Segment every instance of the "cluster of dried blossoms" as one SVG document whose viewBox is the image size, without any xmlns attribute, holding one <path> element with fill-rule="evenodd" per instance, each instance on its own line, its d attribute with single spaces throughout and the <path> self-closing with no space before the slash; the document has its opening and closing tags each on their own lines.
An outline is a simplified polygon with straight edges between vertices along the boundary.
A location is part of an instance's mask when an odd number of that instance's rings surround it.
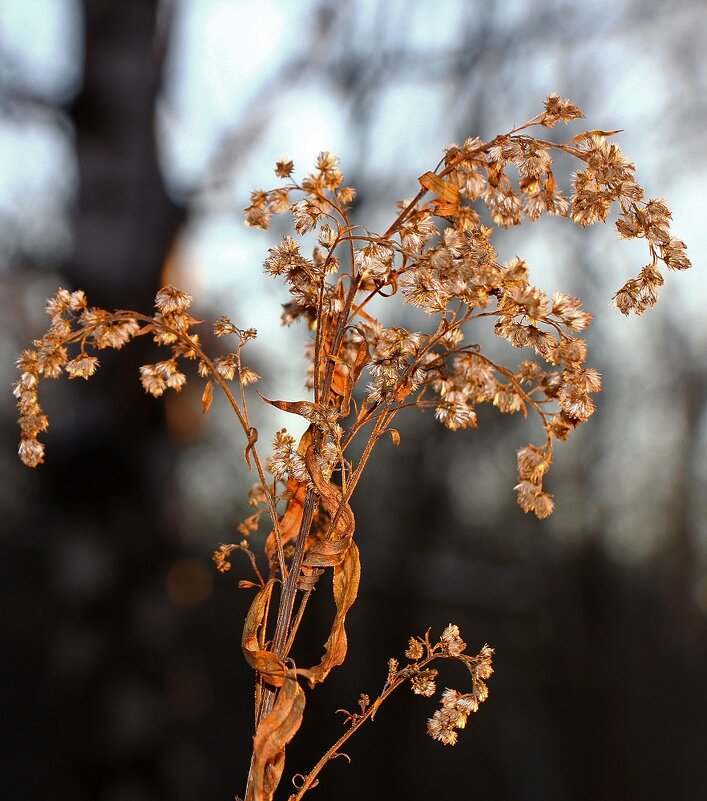
<svg viewBox="0 0 707 801">
<path fill-rule="evenodd" d="M 396 690 L 407 683 L 414 694 L 426 697 L 432 697 L 436 691 L 437 669 L 428 666 L 438 659 L 454 659 L 460 662 L 470 671 L 472 687 L 471 692 L 463 693 L 447 687 L 441 695 L 440 707 L 427 722 L 427 730 L 430 736 L 446 745 L 456 745 L 459 730 L 465 728 L 468 719 L 489 696 L 486 681 L 493 673 L 492 661 L 494 649 L 485 644 L 476 656 L 465 655 L 466 644 L 461 638 L 459 628 L 453 624 L 448 624 L 437 643 L 430 642 L 429 631 L 422 637 L 410 637 L 405 655 L 409 662 L 401 668 L 398 659 L 391 658 L 388 662 L 388 672 L 383 688 L 373 702 L 368 694 L 362 693 L 358 700 L 359 712 L 351 712 L 345 709 L 336 710 L 345 715 L 345 723 L 349 727 L 328 750 L 307 775 L 297 774 L 293 781 L 297 789 L 296 793 L 290 796 L 290 801 L 299 801 L 306 792 L 316 785 L 318 775 L 328 762 L 344 754 L 340 749 L 349 738 L 368 720 L 373 720 L 380 706 Z"/>
<path fill-rule="evenodd" d="M 478 711 L 479 707 L 488 697 L 488 688 L 485 682 L 493 673 L 492 660 L 494 649 L 485 644 L 476 656 L 465 655 L 466 644 L 461 638 L 459 628 L 450 623 L 443 632 L 438 642 L 433 645 L 429 639 L 429 632 L 422 638 L 410 638 L 405 656 L 413 661 L 399 671 L 396 659 L 389 662 L 389 675 L 384 692 L 399 679 L 409 679 L 412 691 L 416 694 L 429 697 L 435 694 L 437 670 L 425 667 L 432 661 L 439 658 L 451 658 L 462 662 L 468 669 L 471 675 L 472 689 L 470 693 L 461 693 L 457 690 L 448 688 L 442 694 L 440 707 L 428 721 L 427 730 L 430 736 L 446 745 L 456 745 L 458 735 L 456 730 L 465 728 L 469 715 Z"/>
<path fill-rule="evenodd" d="M 529 135 L 531 126 L 551 127 L 583 116 L 575 105 L 552 94 L 538 116 L 487 143 L 475 138 L 448 147 L 438 167 L 420 177 L 417 196 L 399 204 L 397 217 L 382 235 L 351 223 L 349 214 L 356 190 L 345 186 L 336 155 L 320 153 L 314 171 L 297 183 L 291 160 L 278 161 L 275 171 L 285 184 L 271 190 L 255 190 L 244 216 L 248 225 L 267 229 L 273 214 L 291 213 L 294 231 L 269 251 L 264 269 L 285 281 L 291 294 L 281 317 L 285 325 L 301 318 L 310 330 L 307 400 L 267 402 L 305 419 L 310 424 L 299 441 L 284 429 L 276 435 L 272 457 L 262 462 L 249 418 L 246 387 L 259 377 L 241 362 L 242 349 L 256 331 L 239 329 L 225 316 L 213 328 L 219 337 L 236 337 L 234 350 L 210 359 L 193 330 L 189 295 L 168 285 L 157 294 L 155 315 L 90 308 L 82 292 L 59 291 L 49 303 L 50 329 L 18 362 L 22 376 L 15 386 L 22 430 L 21 459 L 32 467 L 43 461 L 43 447 L 36 437 L 48 426 L 36 397 L 39 380 L 61 375 L 88 378 L 99 366 L 94 352 L 148 333 L 170 356 L 140 369 L 140 380 L 153 396 L 184 386 L 183 360 L 194 360 L 204 380 L 203 409 L 210 408 L 215 383 L 222 388 L 246 435 L 245 460 L 256 467 L 259 479 L 248 500 L 255 510 L 239 527 L 241 543 L 222 546 L 214 555 L 219 569 L 226 572 L 234 549 L 247 553 L 257 580 L 241 582 L 258 590 L 246 620 L 242 642 L 244 653 L 257 675 L 256 730 L 247 799 L 271 799 L 283 771 L 285 746 L 299 727 L 305 699 L 298 677 L 320 683 L 346 656 L 345 617 L 357 595 L 360 567 L 350 500 L 377 440 L 389 434 L 397 445 L 400 437 L 392 425 L 397 412 L 410 407 L 433 408 L 436 419 L 453 431 L 477 426 L 477 406 L 488 402 L 505 414 L 534 412 L 544 426 L 545 440 L 518 451 L 518 503 L 541 519 L 553 512 L 553 500 L 543 486 L 555 445 L 591 416 L 601 377 L 586 364 L 587 347 L 580 334 L 592 321 L 578 299 L 558 291 L 551 297 L 532 284 L 528 264 L 516 257 L 502 264 L 491 242 L 493 224 L 507 227 L 548 214 L 568 217 L 582 226 L 607 219 L 613 206 L 618 208 L 617 228 L 622 238 L 645 238 L 651 262 L 614 295 L 614 304 L 622 313 L 640 313 L 655 303 L 663 280 L 659 265 L 682 271 L 690 266 L 683 243 L 669 234 L 670 214 L 663 200 L 644 200 L 632 166 L 610 138 L 614 132 L 588 131 L 559 143 Z M 331 567 L 336 613 L 320 664 L 296 669 L 291 650 L 311 592 L 322 572 Z M 448 690 L 427 729 L 433 737 L 450 745 L 485 694 L 492 652 L 487 647 L 472 660 L 472 693 Z M 434 688 L 434 671 L 425 667 L 437 647 L 450 657 L 461 641 L 451 626 L 436 647 L 425 641 L 409 648 L 413 666 L 391 668 L 387 687 L 409 678 L 414 691 L 425 696 Z M 373 299 L 395 295 L 426 312 L 431 322 L 424 332 L 384 325 L 370 313 Z M 515 365 L 500 364 L 483 352 L 478 340 L 482 328 L 491 319 L 495 334 L 523 353 Z M 571 197 L 564 196 L 555 178 L 553 156 L 557 151 L 574 157 L 583 167 L 573 176 Z M 272 528 L 265 542 L 266 571 L 261 572 L 247 540 L 266 515 Z M 363 439 L 362 455 L 353 463 L 350 447 L 355 437 Z M 316 240 L 309 257 L 302 252 L 301 238 Z"/>
</svg>

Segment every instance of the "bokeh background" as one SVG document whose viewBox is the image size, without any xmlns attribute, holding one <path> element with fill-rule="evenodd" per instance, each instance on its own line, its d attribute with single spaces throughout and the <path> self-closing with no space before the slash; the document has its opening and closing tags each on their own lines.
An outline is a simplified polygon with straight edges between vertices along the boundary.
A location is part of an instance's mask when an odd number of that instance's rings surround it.
<svg viewBox="0 0 707 801">
<path fill-rule="evenodd" d="M 702 1 L 602 0 L 586 4 L 559 0 L 296 0 L 1 0 L 0 22 L 0 384 L 10 386 L 16 354 L 45 329 L 43 302 L 58 286 L 83 287 L 93 304 L 148 310 L 158 287 L 168 280 L 195 294 L 202 319 L 228 313 L 239 325 L 261 329 L 250 356 L 267 397 L 302 397 L 304 331 L 274 328 L 285 291 L 262 276 L 262 257 L 282 232 L 248 230 L 240 218 L 251 188 L 273 185 L 272 164 L 285 153 L 306 171 L 322 148 L 340 153 L 347 179 L 361 191 L 354 216 L 374 230 L 387 227 L 397 199 L 415 194 L 417 177 L 437 162 L 442 146 L 474 134 L 486 139 L 536 114 L 553 90 L 581 105 L 592 128 L 624 128 L 620 140 L 649 195 L 670 198 L 676 234 L 686 240 L 695 266 L 689 274 L 669 275 L 660 305 L 640 319 L 625 319 L 607 307 L 611 293 L 642 265 L 643 252 L 617 240 L 612 225 L 581 231 L 559 219 L 497 235 L 501 256 L 526 256 L 543 288 L 581 294 L 594 315 L 590 361 L 605 377 L 597 415 L 559 452 L 548 482 L 559 508 L 547 522 L 531 521 L 514 504 L 515 451 L 533 437 L 531 423 L 488 413 L 475 431 L 451 434 L 423 415 L 403 421 L 401 446 L 382 445 L 354 504 L 363 563 L 362 593 L 350 616 L 350 661 L 311 695 L 304 730 L 288 753 L 287 774 L 307 770 L 341 729 L 334 709 L 353 706 L 360 692 L 377 693 L 390 656 L 401 656 L 408 636 L 456 622 L 472 648 L 489 641 L 498 649 L 490 699 L 452 750 L 430 740 L 424 730 L 435 703 L 410 696 L 393 699 L 347 749 L 353 763 L 332 762 L 312 798 L 535 800 L 702 799 L 707 781 L 707 483 L 705 213 L 707 94 L 707 7 Z M 52 423 L 45 466 L 30 472 L 17 461 L 13 398 L 0 392 L 0 517 L 2 796 L 27 801 L 216 801 L 242 793 L 249 752 L 252 679 L 240 656 L 240 629 L 250 596 L 209 563 L 214 546 L 234 539 L 234 524 L 247 513 L 241 438 L 223 403 L 201 418 L 198 385 L 158 402 L 143 396 L 136 366 L 151 359 L 150 345 L 136 343 L 121 354 L 105 354 L 99 374 L 87 383 L 45 382 L 43 398 Z M 322 594 L 305 634 L 303 662 L 317 654 L 332 611 Z M 257 417 L 263 442 L 285 421 L 268 413 Z M 462 687 L 464 678 L 452 667 L 440 684 Z"/>
</svg>

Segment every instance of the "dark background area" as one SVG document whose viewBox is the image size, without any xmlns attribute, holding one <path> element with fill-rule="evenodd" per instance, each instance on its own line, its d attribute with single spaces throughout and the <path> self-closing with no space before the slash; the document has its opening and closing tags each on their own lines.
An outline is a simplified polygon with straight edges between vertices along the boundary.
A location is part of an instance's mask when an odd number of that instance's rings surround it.
<svg viewBox="0 0 707 801">
<path fill-rule="evenodd" d="M 590 362 L 605 376 L 598 414 L 559 454 L 548 483 L 559 508 L 544 524 L 529 519 L 514 504 L 515 450 L 534 438 L 529 421 L 482 413 L 478 430 L 452 434 L 424 415 L 401 421 L 401 445 L 382 444 L 354 501 L 363 569 L 362 592 L 349 617 L 349 660 L 310 695 L 302 731 L 288 752 L 286 774 L 306 772 L 341 731 L 336 708 L 354 708 L 359 692 L 378 693 L 389 656 L 402 657 L 408 636 L 456 622 L 472 650 L 490 642 L 497 651 L 490 698 L 451 749 L 434 742 L 424 732 L 435 702 L 405 694 L 393 698 L 346 749 L 353 762 L 333 761 L 312 797 L 410 799 L 463 797 L 521 801 L 702 799 L 707 781 L 707 515 L 706 332 L 703 305 L 705 67 L 701 64 L 707 15 L 702 3 L 602 2 L 581 10 L 566 2 L 500 3 L 304 2 L 285 14 L 277 3 L 61 1 L 25 12 L 25 27 L 0 24 L 0 133 L 20 163 L 0 162 L 0 261 L 3 377 L 12 382 L 12 359 L 44 330 L 43 300 L 61 286 L 84 288 L 92 304 L 148 311 L 157 289 L 168 279 L 200 296 L 197 316 L 212 319 L 225 312 L 246 328 L 257 305 L 270 303 L 276 317 L 283 290 L 263 289 L 259 264 L 279 232 L 255 235 L 239 222 L 253 180 L 267 182 L 271 164 L 301 128 L 317 141 L 317 113 L 329 119 L 347 179 L 361 190 L 356 216 L 372 229 L 385 228 L 396 199 L 414 193 L 416 175 L 433 166 L 443 145 L 473 134 L 488 137 L 534 115 L 551 90 L 572 97 L 589 116 L 588 127 L 626 127 L 625 147 L 650 195 L 668 195 L 676 209 L 676 233 L 687 240 L 697 275 L 668 275 L 663 303 L 639 320 L 625 320 L 607 307 L 611 292 L 641 266 L 608 227 L 583 231 L 544 222 L 498 239 L 507 250 L 546 263 L 548 288 L 581 294 L 594 315 Z M 17 434 L 9 390 L 2 406 L 0 477 L 2 483 L 0 703 L 6 732 L 0 754 L 3 795 L 25 801 L 208 801 L 242 794 L 250 750 L 253 678 L 240 656 L 240 631 L 251 595 L 235 587 L 245 565 L 221 577 L 209 563 L 212 548 L 234 539 L 233 525 L 246 514 L 247 475 L 237 431 L 219 404 L 202 420 L 197 380 L 179 397 L 146 398 L 135 376 L 154 350 L 138 342 L 119 354 L 104 354 L 100 371 L 90 382 L 45 382 L 42 396 L 51 420 L 46 465 L 30 472 L 15 459 Z M 200 54 L 215 86 L 205 26 L 188 23 L 231 5 L 241 8 L 240 23 L 220 36 L 235 52 L 284 13 L 284 32 L 262 71 L 241 79 L 243 98 L 229 106 L 222 81 L 220 127 L 200 140 L 180 120 L 180 87 Z M 66 15 L 56 48 L 66 55 L 45 74 L 22 61 L 51 9 Z M 254 351 L 264 395 L 295 397 L 302 384 L 276 385 L 284 339 L 260 329 L 263 349 Z M 303 634 L 302 665 L 316 655 L 330 623 L 331 607 L 321 592 Z M 215 253 L 249 265 L 227 280 L 199 262 Z M 40 137 L 47 141 L 44 173 L 20 148 Z M 452 665 L 438 683 L 463 689 L 464 676 Z M 177 154 L 201 149 L 209 156 L 193 164 Z M 206 42 L 195 56 L 189 39 L 201 31 Z M 299 357 L 303 332 L 293 331 L 293 347 Z"/>
</svg>

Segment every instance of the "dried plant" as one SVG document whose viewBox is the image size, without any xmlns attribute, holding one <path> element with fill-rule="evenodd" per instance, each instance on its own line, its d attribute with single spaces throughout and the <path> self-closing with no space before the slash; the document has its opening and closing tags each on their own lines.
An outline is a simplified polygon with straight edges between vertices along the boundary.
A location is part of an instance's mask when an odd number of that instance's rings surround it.
<svg viewBox="0 0 707 801">
<path fill-rule="evenodd" d="M 405 408 L 433 408 L 436 419 L 453 431 L 477 426 L 476 406 L 488 402 L 505 414 L 533 412 L 543 424 L 545 439 L 519 449 L 517 495 L 520 508 L 545 519 L 555 504 L 543 485 L 557 440 L 563 440 L 595 411 L 592 395 L 600 390 L 600 375 L 585 363 L 588 347 L 578 335 L 592 320 L 578 299 L 558 291 L 551 298 L 531 283 L 529 268 L 520 257 L 499 264 L 488 221 L 506 228 L 548 214 L 568 217 L 581 226 L 607 220 L 614 205 L 621 238 L 645 238 L 651 261 L 612 297 L 621 313 L 641 313 L 654 304 L 663 281 L 661 266 L 680 271 L 690 267 L 684 244 L 669 233 L 670 212 L 663 200 L 645 199 L 631 165 L 611 138 L 617 131 L 587 131 L 560 143 L 529 135 L 532 126 L 549 128 L 584 116 L 573 103 L 551 94 L 541 114 L 487 143 L 472 137 L 461 146 L 450 145 L 436 168 L 420 177 L 416 197 L 400 202 L 396 218 L 382 235 L 352 223 L 349 214 L 356 190 L 344 185 L 337 156 L 321 152 L 313 172 L 297 183 L 291 160 L 278 161 L 275 172 L 284 183 L 275 189 L 254 191 L 244 216 L 248 225 L 268 229 L 272 214 L 291 213 L 295 232 L 270 249 L 264 265 L 269 275 L 283 278 L 291 293 L 281 319 L 286 326 L 301 318 L 312 334 L 307 345 L 309 398 L 295 401 L 262 400 L 309 422 L 299 442 L 284 428 L 276 434 L 270 459 L 262 460 L 249 414 L 247 388 L 259 378 L 243 361 L 244 348 L 257 334 L 222 316 L 213 327 L 217 337 L 232 337 L 236 344 L 228 354 L 212 358 L 204 350 L 190 313 L 191 296 L 168 285 L 158 292 L 153 316 L 126 310 L 109 311 L 89 306 L 83 291 L 60 289 L 47 305 L 51 327 L 17 362 L 22 377 L 15 383 L 22 433 L 19 455 L 31 468 L 43 462 L 44 448 L 38 437 L 49 425 L 37 399 L 41 378 L 89 378 L 99 366 L 97 350 L 121 347 L 135 337 L 149 335 L 168 352 L 165 359 L 139 368 L 144 390 L 158 398 L 168 389 L 180 391 L 187 379 L 181 365 L 192 360 L 204 380 L 203 411 L 209 410 L 216 384 L 224 393 L 246 436 L 245 460 L 259 478 L 248 494 L 253 513 L 238 526 L 242 541 L 221 546 L 213 555 L 219 571 L 229 571 L 234 550 L 246 554 L 254 577 L 239 584 L 256 590 L 243 630 L 242 651 L 256 674 L 255 734 L 246 801 L 272 799 L 283 772 L 285 749 L 300 725 L 306 700 L 301 679 L 313 687 L 346 659 L 346 616 L 358 594 L 360 567 L 351 499 L 376 443 L 386 435 L 399 442 L 393 419 Z M 323 767 L 393 691 L 407 683 L 416 695 L 431 696 L 435 691 L 437 659 L 460 659 L 472 673 L 469 693 L 447 688 L 427 728 L 432 738 L 452 746 L 471 713 L 486 699 L 493 649 L 485 644 L 476 656 L 467 656 L 458 628 L 450 623 L 435 643 L 427 636 L 410 639 L 403 668 L 391 658 L 385 683 L 375 701 L 362 694 L 358 712 L 345 712 L 347 729 L 308 774 L 295 776 L 295 800 L 316 784 Z M 298 667 L 290 654 L 314 586 L 327 568 L 332 570 L 336 611 L 320 663 L 308 668 Z M 425 332 L 384 325 L 370 311 L 371 300 L 395 296 L 425 311 L 430 321 Z M 492 321 L 494 333 L 522 351 L 520 363 L 500 364 L 482 351 L 478 333 Z M 582 168 L 572 176 L 572 197 L 564 197 L 555 178 L 553 156 L 559 152 L 575 158 Z M 261 566 L 249 543 L 264 518 L 269 520 Z M 317 237 L 311 258 L 302 254 L 299 237 Z M 361 456 L 353 463 L 351 444 L 361 440 Z"/>
</svg>

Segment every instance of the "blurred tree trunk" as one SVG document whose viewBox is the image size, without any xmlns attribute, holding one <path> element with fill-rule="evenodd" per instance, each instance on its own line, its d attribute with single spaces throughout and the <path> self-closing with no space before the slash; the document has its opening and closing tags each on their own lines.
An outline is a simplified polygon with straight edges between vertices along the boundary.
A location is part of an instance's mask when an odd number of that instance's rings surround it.
<svg viewBox="0 0 707 801">
<path fill-rule="evenodd" d="M 40 490 L 52 497 L 52 566 L 57 597 L 51 624 L 51 658 L 59 665 L 61 707 L 54 735 L 62 738 L 54 746 L 64 750 L 58 761 L 70 774 L 59 778 L 68 799 L 178 797 L 166 783 L 161 755 L 167 721 L 163 688 L 177 642 L 175 613 L 165 594 L 165 576 L 179 546 L 169 538 L 171 459 L 161 406 L 145 396 L 137 380 L 137 367 L 151 358 L 151 343 L 139 341 L 120 354 L 102 352 L 100 376 L 71 392 L 72 417 L 41 478 L 52 485 Z M 80 180 L 74 257 L 65 272 L 71 288 L 82 287 L 93 305 L 149 310 L 159 285 L 163 262 L 184 213 L 166 195 L 158 169 L 154 131 L 154 112 L 160 84 L 162 60 L 155 43 L 158 0 L 86 0 L 83 7 L 85 30 L 85 71 L 83 88 L 70 110 L 75 128 Z"/>
<path fill-rule="evenodd" d="M 165 255 L 184 212 L 167 197 L 158 168 L 154 131 L 154 110 L 161 79 L 162 46 L 156 37 L 157 0 L 127 0 L 118 4 L 105 0 L 88 0 L 84 4 L 86 51 L 84 86 L 72 109 L 80 168 L 80 204 L 76 232 L 76 254 L 68 273 L 77 285 L 84 287 L 97 304 L 150 307 L 158 284 Z"/>
</svg>

